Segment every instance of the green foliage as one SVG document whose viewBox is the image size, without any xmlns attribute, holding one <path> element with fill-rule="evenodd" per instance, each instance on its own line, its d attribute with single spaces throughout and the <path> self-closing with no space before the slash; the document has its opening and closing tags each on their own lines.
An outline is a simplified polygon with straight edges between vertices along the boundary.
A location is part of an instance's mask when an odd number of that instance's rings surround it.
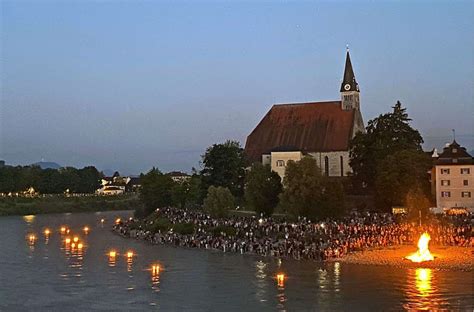
<svg viewBox="0 0 474 312">
<path fill-rule="evenodd" d="M 223 217 L 227 216 L 229 210 L 234 209 L 234 198 L 232 194 L 228 188 L 210 186 L 206 197 L 204 201 L 203 209 L 213 217 Z"/>
<path fill-rule="evenodd" d="M 210 230 L 215 236 L 219 236 L 223 234 L 225 234 L 225 236 L 235 236 L 236 234 L 236 230 L 234 227 L 226 226 L 218 226 L 210 229 Z"/>
<path fill-rule="evenodd" d="M 194 224 L 190 223 L 177 223 L 172 226 L 174 232 L 175 232 L 182 235 L 189 235 L 194 233 L 195 227 L 194 229 Z"/>
<path fill-rule="evenodd" d="M 324 218 L 341 216 L 344 212 L 344 194 L 342 184 L 337 179 L 333 179 L 323 176 L 319 167 L 318 167 L 315 159 L 311 157 L 305 157 L 298 162 L 289 161 L 286 170 L 286 174 L 284 180 L 284 190 L 281 196 L 281 205 L 284 210 L 294 216 L 300 216 L 307 217 L 314 220 Z"/>
<path fill-rule="evenodd" d="M 240 199 L 243 195 L 246 163 L 243 150 L 238 142 L 234 141 L 227 141 L 222 144 L 215 144 L 208 148 L 202 158 L 203 168 L 201 172 L 202 180 L 202 191 L 206 192 L 210 186 L 221 186 L 229 189 L 233 195 Z"/>
<path fill-rule="evenodd" d="M 247 205 L 259 215 L 262 214 L 266 216 L 271 216 L 279 201 L 279 195 L 282 191 L 282 186 L 280 177 L 276 172 L 272 171 L 269 165 L 264 166 L 260 163 L 255 163 L 247 174 L 246 178 L 245 197 Z"/>
<path fill-rule="evenodd" d="M 99 188 L 101 175 L 96 168 L 91 166 L 78 169 L 70 167 L 55 169 L 42 169 L 38 166 L 4 166 L 0 168 L 0 192 L 6 193 L 13 192 L 21 192 L 27 190 L 30 186 L 42 194 L 62 194 L 68 189 L 74 193 L 93 193 Z"/>
<path fill-rule="evenodd" d="M 384 158 L 378 165 L 375 183 L 376 197 L 377 206 L 382 210 L 387 212 L 391 211 L 392 206 L 401 206 L 405 204 L 407 196 L 412 190 L 417 190 L 417 197 L 422 196 L 418 193 L 422 193 L 424 198 L 430 198 L 430 185 L 427 176 L 427 172 L 432 166 L 430 157 L 420 150 L 411 149 L 399 151 Z"/>
<path fill-rule="evenodd" d="M 148 215 L 154 211 L 157 208 L 168 206 L 172 204 L 172 190 L 174 183 L 170 176 L 165 175 L 155 168 L 153 168 L 141 178 L 140 198 L 143 203 L 145 207 L 144 215 Z"/>
<path fill-rule="evenodd" d="M 190 187 L 189 182 L 187 181 L 182 181 L 184 182 L 177 183 L 177 182 L 173 183 L 173 186 L 171 190 L 171 194 L 173 206 L 181 208 L 185 207 L 188 200 L 188 195 Z"/>
<path fill-rule="evenodd" d="M 409 190 L 405 197 L 405 201 L 404 202 L 406 207 L 408 211 L 408 219 L 412 221 L 416 221 L 420 220 L 420 215 L 422 220 L 426 220 L 429 213 L 430 201 L 426 191 L 422 189 L 422 188 L 418 186 L 414 186 L 413 188 Z"/>
<path fill-rule="evenodd" d="M 397 102 L 393 108 L 393 112 L 381 115 L 374 119 L 369 121 L 366 129 L 366 133 L 358 133 L 351 142 L 350 147 L 350 164 L 353 170 L 353 183 L 356 189 L 360 191 L 364 188 L 369 192 L 374 192 L 375 184 L 379 162 L 383 161 L 388 155 L 392 155 L 399 151 L 406 150 L 414 150 L 421 151 L 423 140 L 419 132 L 411 127 L 409 123 L 410 119 L 405 108 L 402 108 L 401 103 Z"/>
<path fill-rule="evenodd" d="M 156 219 L 154 219 L 152 224 L 148 224 L 147 227 L 147 229 L 153 233 L 161 232 L 165 232 L 169 230 L 170 229 L 172 225 L 170 221 L 166 218 L 160 217 Z"/>
</svg>

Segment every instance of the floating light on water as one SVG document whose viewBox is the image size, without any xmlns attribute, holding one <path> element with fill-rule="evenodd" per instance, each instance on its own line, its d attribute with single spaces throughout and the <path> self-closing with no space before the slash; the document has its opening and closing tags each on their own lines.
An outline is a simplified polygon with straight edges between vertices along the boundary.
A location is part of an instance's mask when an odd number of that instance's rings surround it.
<svg viewBox="0 0 474 312">
<path fill-rule="evenodd" d="M 67 228 L 63 226 L 60 228 L 60 232 L 61 234 L 65 234 L 67 229 L 65 229 Z"/>
<path fill-rule="evenodd" d="M 47 227 L 44 231 L 44 235 L 47 236 L 48 236 L 52 233 L 51 232 Z"/>
<path fill-rule="evenodd" d="M 160 265 L 156 264 L 155 264 L 153 265 L 152 266 L 152 275 L 158 275 L 160 272 Z"/>
<path fill-rule="evenodd" d="M 111 258 L 115 258 L 117 254 L 115 250 L 111 250 L 110 252 L 109 250 L 109 257 Z"/>
<path fill-rule="evenodd" d="M 278 275 L 277 273 L 277 285 L 280 287 L 284 287 L 284 285 L 285 275 L 283 273 L 279 273 Z"/>
<path fill-rule="evenodd" d="M 73 238 L 73 242 L 77 243 L 79 240 L 80 239 L 76 236 L 74 237 Z"/>
<path fill-rule="evenodd" d="M 121 221 L 120 217 L 119 219 L 118 217 L 115 221 L 116 224 L 119 224 Z"/>
<path fill-rule="evenodd" d="M 106 222 L 104 221 L 106 220 L 102 218 L 100 221 L 102 223 Z"/>
<path fill-rule="evenodd" d="M 76 245 L 73 241 L 73 243 L 71 243 L 71 247 L 73 250 L 76 246 Z"/>
<path fill-rule="evenodd" d="M 126 255 L 127 255 L 127 258 L 132 258 L 134 255 L 133 251 L 128 251 Z"/>
<path fill-rule="evenodd" d="M 433 256 L 430 252 L 428 246 L 430 239 L 430 235 L 426 232 L 424 233 L 423 233 L 419 239 L 418 244 L 417 243 L 418 248 L 417 252 L 414 253 L 406 257 L 405 258 L 417 263 L 426 261 L 430 261 L 435 260 Z"/>
<path fill-rule="evenodd" d="M 83 244 L 81 243 L 80 243 L 77 245 L 78 249 L 82 249 L 83 248 Z"/>
<path fill-rule="evenodd" d="M 88 226 L 85 226 L 83 229 L 83 231 L 86 233 L 84 234 L 88 234 L 89 230 L 90 230 Z"/>
<path fill-rule="evenodd" d="M 71 239 L 70 238 L 66 238 L 65 241 L 66 244 L 70 244 L 71 243 Z"/>
<path fill-rule="evenodd" d="M 31 244 L 35 243 L 36 239 L 36 236 L 34 234 L 30 234 L 28 237 L 29 243 Z"/>
</svg>

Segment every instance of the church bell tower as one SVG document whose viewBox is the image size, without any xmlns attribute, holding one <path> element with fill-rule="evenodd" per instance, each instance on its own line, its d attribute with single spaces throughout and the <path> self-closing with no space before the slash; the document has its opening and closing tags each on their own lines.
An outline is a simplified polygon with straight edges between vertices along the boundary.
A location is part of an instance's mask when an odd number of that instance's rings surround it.
<svg viewBox="0 0 474 312">
<path fill-rule="evenodd" d="M 344 75 L 340 90 L 341 94 L 341 101 L 343 110 L 348 110 L 355 109 L 360 110 L 360 101 L 359 96 L 360 92 L 358 84 L 356 81 L 350 58 L 349 49 L 347 49 Z"/>
</svg>

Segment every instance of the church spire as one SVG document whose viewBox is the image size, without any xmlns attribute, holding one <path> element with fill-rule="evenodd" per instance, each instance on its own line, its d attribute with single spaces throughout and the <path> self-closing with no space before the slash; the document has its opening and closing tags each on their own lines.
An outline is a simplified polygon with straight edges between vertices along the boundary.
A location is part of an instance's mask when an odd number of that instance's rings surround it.
<svg viewBox="0 0 474 312">
<path fill-rule="evenodd" d="M 347 47 L 346 58 L 345 67 L 343 80 L 341 86 L 340 92 L 351 91 L 358 91 L 359 93 L 359 87 L 356 81 L 350 58 L 349 50 Z"/>
<path fill-rule="evenodd" d="M 347 47 L 344 75 L 340 90 L 341 94 L 341 104 L 343 110 L 360 109 L 360 101 L 359 97 L 360 93 L 359 87 L 355 78 L 354 72 L 352 66 L 349 51 Z"/>
</svg>

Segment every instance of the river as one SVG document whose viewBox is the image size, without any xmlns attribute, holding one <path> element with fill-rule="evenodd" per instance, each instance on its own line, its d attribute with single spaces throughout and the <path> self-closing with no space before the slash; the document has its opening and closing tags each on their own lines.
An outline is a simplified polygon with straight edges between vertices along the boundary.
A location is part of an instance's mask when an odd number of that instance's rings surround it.
<svg viewBox="0 0 474 312">
<path fill-rule="evenodd" d="M 334 311 L 339 310 L 368 311 L 415 309 L 444 309 L 473 311 L 473 272 L 453 272 L 424 269 L 404 269 L 376 266 L 284 260 L 280 263 L 274 259 L 245 255 L 153 245 L 140 241 L 122 238 L 110 231 L 116 217 L 128 218 L 132 212 L 108 212 L 0 217 L 0 311 L 69 311 L 114 310 L 137 311 L 150 310 L 173 311 L 284 311 Z M 65 236 L 58 232 L 64 224 L 71 229 L 70 237 L 77 233 L 83 246 L 80 250 L 64 243 Z M 283 284 L 278 285 L 276 277 L 278 273 L 285 273 Z M 113 249 L 118 253 L 115 258 L 109 257 L 108 252 Z M 52 231 L 48 238 L 43 234 L 46 227 Z M 83 232 L 84 225 L 90 228 L 88 235 Z M 126 251 L 133 251 L 133 257 L 127 258 Z M 36 239 L 31 241 L 27 238 L 34 232 Z M 151 270 L 152 264 L 159 265 L 159 270 Z"/>
</svg>

